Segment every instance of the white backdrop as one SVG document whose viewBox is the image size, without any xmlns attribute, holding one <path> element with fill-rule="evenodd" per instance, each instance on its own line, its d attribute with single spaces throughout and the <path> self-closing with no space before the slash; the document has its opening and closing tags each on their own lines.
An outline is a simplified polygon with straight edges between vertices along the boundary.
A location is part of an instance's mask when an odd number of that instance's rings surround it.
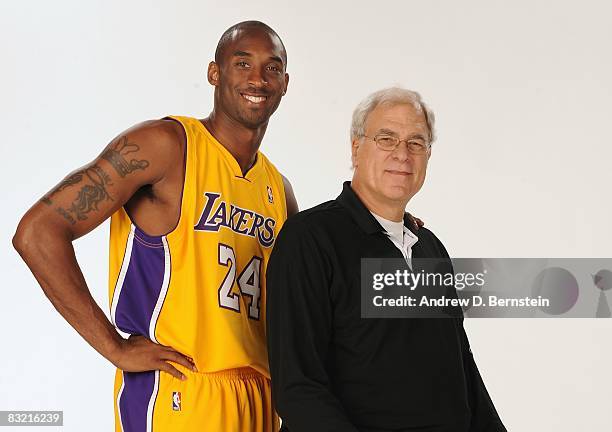
<svg viewBox="0 0 612 432">
<path fill-rule="evenodd" d="M 607 1 L 436 1 L 360 2 L 176 1 L 57 1 L 2 1 L 0 8 L 0 99 L 3 165 L 0 171 L 2 192 L 0 263 L 5 276 L 1 304 L 0 410 L 65 410 L 65 431 L 109 431 L 113 423 L 113 367 L 88 346 L 56 313 L 10 244 L 17 222 L 30 205 L 68 172 L 92 159 L 111 138 L 136 122 L 171 114 L 206 116 L 212 105 L 212 91 L 204 75 L 220 34 L 230 25 L 246 19 L 260 19 L 275 28 L 286 43 L 291 80 L 288 93 L 271 121 L 262 149 L 291 181 L 302 209 L 335 197 L 350 172 L 348 129 L 353 108 L 367 93 L 396 83 L 419 91 L 437 114 L 438 133 L 425 186 L 408 206 L 440 237 L 453 257 L 611 257 L 612 240 L 611 169 L 612 65 L 612 7 Z M 510 431 L 609 431 L 612 381 L 610 370 L 612 320 L 515 320 L 467 320 L 466 325 L 476 359 L 501 417 Z M 77 255 L 94 297 L 107 309 L 107 223 L 76 243 Z"/>
</svg>

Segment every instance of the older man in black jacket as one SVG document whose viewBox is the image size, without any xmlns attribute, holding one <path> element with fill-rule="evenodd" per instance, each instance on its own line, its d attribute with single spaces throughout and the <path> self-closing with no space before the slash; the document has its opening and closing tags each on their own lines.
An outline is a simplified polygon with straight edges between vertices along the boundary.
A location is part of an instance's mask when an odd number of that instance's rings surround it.
<svg viewBox="0 0 612 432">
<path fill-rule="evenodd" d="M 398 88 L 390 88 L 371 94 L 354 111 L 351 132 L 354 174 L 337 199 L 299 213 L 288 221 L 278 237 L 267 271 L 268 343 L 274 402 L 283 421 L 283 428 L 292 432 L 358 432 L 408 431 L 431 432 L 501 432 L 506 431 L 491 401 L 474 361 L 461 319 L 365 319 L 361 317 L 360 281 L 362 257 L 404 258 L 409 264 L 412 258 L 449 258 L 445 248 L 430 230 L 413 226 L 405 213 L 407 203 L 423 185 L 433 140 L 433 115 L 416 92 Z"/>
</svg>

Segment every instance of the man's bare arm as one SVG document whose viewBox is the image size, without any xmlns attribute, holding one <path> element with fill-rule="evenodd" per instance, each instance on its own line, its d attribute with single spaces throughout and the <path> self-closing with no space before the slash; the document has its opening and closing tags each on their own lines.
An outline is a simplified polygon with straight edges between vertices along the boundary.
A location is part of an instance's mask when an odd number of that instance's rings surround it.
<svg viewBox="0 0 612 432">
<path fill-rule="evenodd" d="M 287 218 L 299 212 L 298 204 L 296 199 L 291 185 L 289 181 L 286 177 L 281 175 L 282 177 L 285 192 L 287 211 Z"/>
<path fill-rule="evenodd" d="M 180 138 L 176 131 L 176 127 L 167 120 L 146 122 L 130 129 L 111 142 L 95 160 L 70 174 L 48 193 L 23 216 L 13 239 L 14 246 L 26 263 L 41 286 L 45 294 L 60 313 L 92 347 L 118 367 L 127 371 L 164 370 L 182 379 L 182 374 L 167 361 L 173 361 L 189 368 L 194 367 L 186 357 L 170 348 L 155 344 L 140 335 L 126 340 L 121 337 L 92 298 L 75 256 L 72 241 L 94 229 L 129 200 L 138 189 L 145 185 L 154 185 L 163 179 L 172 164 L 182 161 Z"/>
</svg>

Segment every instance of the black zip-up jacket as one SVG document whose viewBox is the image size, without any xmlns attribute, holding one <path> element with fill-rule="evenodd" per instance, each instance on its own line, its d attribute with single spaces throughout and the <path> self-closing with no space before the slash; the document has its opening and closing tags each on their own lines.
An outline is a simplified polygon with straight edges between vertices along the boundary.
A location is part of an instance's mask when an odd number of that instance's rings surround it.
<svg viewBox="0 0 612 432">
<path fill-rule="evenodd" d="M 361 319 L 360 260 L 366 257 L 402 258 L 401 253 L 385 234 L 383 229 L 346 182 L 338 198 L 297 214 L 288 220 L 278 236 L 267 269 L 267 333 L 274 405 L 283 421 L 283 430 L 294 432 L 366 432 L 401 431 L 436 432 L 506 432 L 487 392 L 473 358 L 463 326 L 463 318 Z M 415 229 L 406 217 L 405 225 L 418 235 L 418 241 L 412 248 L 413 258 L 448 258 L 448 253 L 434 234 L 426 228 Z"/>
</svg>

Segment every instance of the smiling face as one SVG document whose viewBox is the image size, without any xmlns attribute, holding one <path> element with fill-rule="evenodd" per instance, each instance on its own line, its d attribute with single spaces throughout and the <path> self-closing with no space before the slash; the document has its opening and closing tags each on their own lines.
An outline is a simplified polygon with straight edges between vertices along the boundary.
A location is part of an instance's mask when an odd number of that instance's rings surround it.
<svg viewBox="0 0 612 432">
<path fill-rule="evenodd" d="M 270 116 L 274 113 L 287 89 L 289 76 L 285 72 L 286 55 L 281 41 L 274 35 L 262 28 L 236 29 L 231 39 L 224 47 L 217 62 L 210 62 L 208 74 L 209 82 L 215 86 L 215 110 L 220 110 L 229 117 L 248 128 L 255 129 L 267 124 Z"/>
<path fill-rule="evenodd" d="M 365 137 L 353 139 L 352 148 L 352 159 L 355 170 L 352 184 L 354 189 L 367 202 L 382 207 L 395 207 L 403 209 L 407 203 L 420 189 L 424 182 L 430 151 L 422 155 L 416 155 L 409 152 L 407 142 L 403 141 L 394 151 L 387 151 L 380 149 L 372 138 L 380 134 L 395 136 L 401 140 L 413 140 L 424 144 L 428 142 L 429 132 L 425 116 L 422 111 L 411 105 L 390 105 L 384 104 L 376 107 L 368 116 L 365 123 Z"/>
</svg>

